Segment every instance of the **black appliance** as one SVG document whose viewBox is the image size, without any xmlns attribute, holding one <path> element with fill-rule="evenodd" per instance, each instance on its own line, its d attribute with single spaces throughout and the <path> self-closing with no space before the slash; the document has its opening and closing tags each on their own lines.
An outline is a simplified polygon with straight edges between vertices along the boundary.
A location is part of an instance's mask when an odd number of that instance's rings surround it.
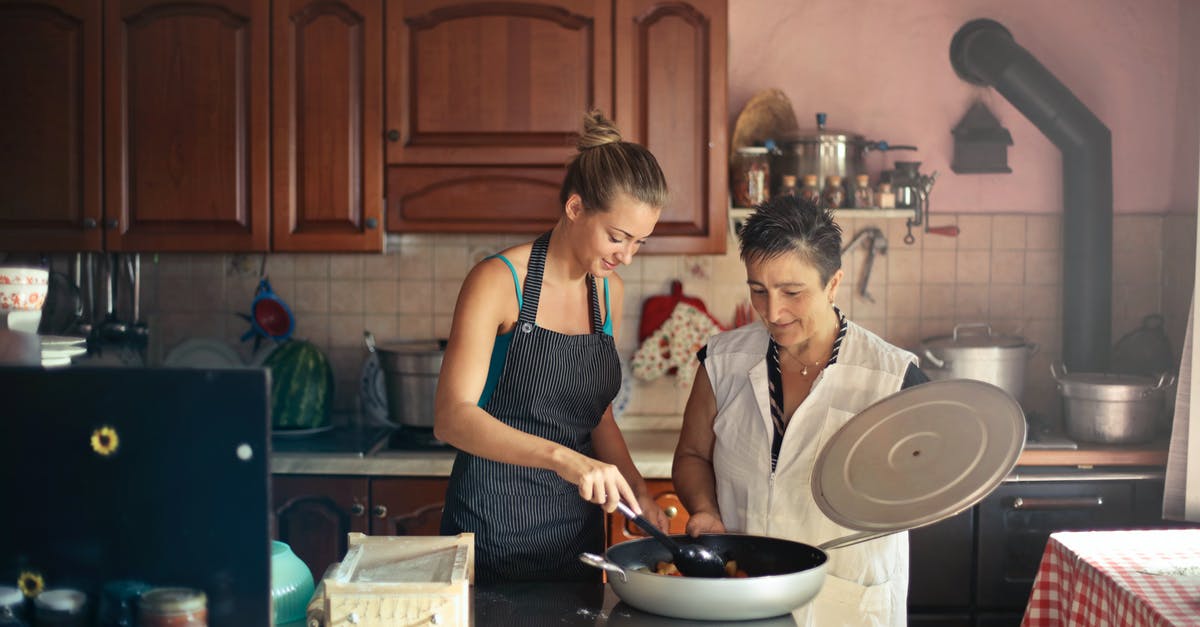
<svg viewBox="0 0 1200 627">
<path fill-rule="evenodd" d="M 442 451 L 453 452 L 457 451 L 452 446 L 436 438 L 432 428 L 413 427 L 403 426 L 394 430 L 381 445 L 377 450 L 398 451 Z"/>
<path fill-rule="evenodd" d="M 0 396 L 6 403 L 0 427 L 0 465 L 4 478 L 4 516 L 0 516 L 0 579 L 15 583 L 22 571 L 40 574 L 47 588 L 68 587 L 86 591 L 94 613 L 105 583 L 132 579 L 154 586 L 182 586 L 202 589 L 207 596 L 209 624 L 213 627 L 268 625 L 271 619 L 268 466 L 269 387 L 265 370 L 189 370 L 79 367 L 57 370 L 23 367 L 0 367 Z"/>
</svg>

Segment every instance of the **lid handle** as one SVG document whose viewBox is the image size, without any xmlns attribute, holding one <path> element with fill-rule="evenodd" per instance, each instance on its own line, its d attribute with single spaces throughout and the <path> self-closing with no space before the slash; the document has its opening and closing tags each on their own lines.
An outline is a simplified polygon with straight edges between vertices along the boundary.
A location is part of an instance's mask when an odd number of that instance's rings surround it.
<svg viewBox="0 0 1200 627">
<path fill-rule="evenodd" d="M 955 342 L 957 342 L 960 330 L 983 328 L 987 330 L 987 336 L 992 336 L 993 334 L 990 324 L 980 322 L 978 323 L 964 323 L 955 325 L 952 335 Z"/>
</svg>

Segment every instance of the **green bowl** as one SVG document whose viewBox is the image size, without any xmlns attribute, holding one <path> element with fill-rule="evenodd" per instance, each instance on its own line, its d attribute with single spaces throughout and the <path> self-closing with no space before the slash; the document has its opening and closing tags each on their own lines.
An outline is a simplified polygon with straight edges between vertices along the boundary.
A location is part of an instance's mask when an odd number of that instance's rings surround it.
<svg viewBox="0 0 1200 627">
<path fill-rule="evenodd" d="M 303 622 L 306 616 L 307 606 L 314 592 L 315 585 L 309 568 L 291 549 L 286 543 L 272 540 L 271 579 L 271 593 L 275 625 L 282 625 L 298 621 Z"/>
</svg>

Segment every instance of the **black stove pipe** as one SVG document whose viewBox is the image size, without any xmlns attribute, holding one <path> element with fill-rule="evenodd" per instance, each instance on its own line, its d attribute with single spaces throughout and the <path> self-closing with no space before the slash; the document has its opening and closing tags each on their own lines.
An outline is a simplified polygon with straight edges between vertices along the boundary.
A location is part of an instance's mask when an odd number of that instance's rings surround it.
<svg viewBox="0 0 1200 627">
<path fill-rule="evenodd" d="M 1110 130 L 1033 56 L 1016 42 L 1008 30 L 996 21 L 978 18 L 963 25 L 954 36 L 950 48 L 951 63 L 959 77 L 973 84 L 993 87 L 1061 149 L 1063 160 L 1063 335 L 1062 358 L 1069 371 L 1108 372 L 1110 354 L 1112 315 L 1112 151 Z"/>
</svg>

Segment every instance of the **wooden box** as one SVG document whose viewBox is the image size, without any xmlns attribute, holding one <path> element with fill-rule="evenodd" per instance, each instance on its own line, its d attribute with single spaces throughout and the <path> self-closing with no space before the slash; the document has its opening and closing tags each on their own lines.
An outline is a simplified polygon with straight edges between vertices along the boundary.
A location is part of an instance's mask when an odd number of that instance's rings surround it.
<svg viewBox="0 0 1200 627">
<path fill-rule="evenodd" d="M 473 581 L 474 533 L 464 533 L 454 536 L 369 536 L 359 533 L 349 533 L 349 551 L 339 566 L 322 581 L 324 624 L 330 627 L 388 627 L 468 625 L 469 620 L 469 592 Z"/>
</svg>

